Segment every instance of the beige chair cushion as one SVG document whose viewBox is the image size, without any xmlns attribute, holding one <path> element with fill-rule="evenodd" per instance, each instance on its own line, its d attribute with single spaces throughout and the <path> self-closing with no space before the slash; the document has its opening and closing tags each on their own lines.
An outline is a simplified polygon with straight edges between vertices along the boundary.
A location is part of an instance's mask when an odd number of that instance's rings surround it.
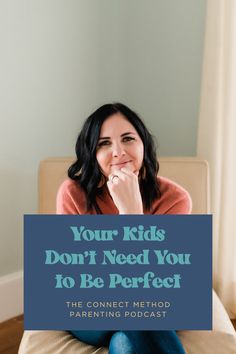
<svg viewBox="0 0 236 354">
<path fill-rule="evenodd" d="M 179 331 L 178 334 L 187 354 L 236 354 L 236 341 L 235 332 L 233 327 L 224 308 L 214 291 L 213 293 L 213 331 Z M 19 354 L 65 354 L 96 354 L 108 354 L 107 348 L 96 348 L 87 344 L 80 342 L 68 333 L 64 331 L 25 331 L 22 340 L 19 351 Z"/>
</svg>

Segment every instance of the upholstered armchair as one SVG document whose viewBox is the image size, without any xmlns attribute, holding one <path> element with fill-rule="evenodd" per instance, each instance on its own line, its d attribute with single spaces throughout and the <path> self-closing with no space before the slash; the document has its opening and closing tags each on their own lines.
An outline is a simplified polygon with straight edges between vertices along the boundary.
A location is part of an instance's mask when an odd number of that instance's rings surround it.
<svg viewBox="0 0 236 354">
<path fill-rule="evenodd" d="M 227 314 L 221 302 L 213 290 L 213 331 L 179 331 L 178 334 L 185 349 L 188 354 L 236 354 L 236 342 L 235 331 Z M 196 158 L 160 158 L 160 175 L 167 177 L 182 185 L 191 195 L 193 202 L 193 214 L 200 214 L 209 213 L 210 208 L 209 201 L 209 172 L 207 162 Z M 25 331 L 20 345 L 19 354 L 73 354 L 107 354 L 107 348 L 96 348 L 81 342 L 76 339 L 66 331 Z M 56 194 L 59 186 L 66 177 L 66 172 L 68 167 L 72 162 L 72 158 L 51 158 L 41 162 L 39 170 L 39 213 L 48 214 L 55 214 L 55 206 Z"/>
</svg>

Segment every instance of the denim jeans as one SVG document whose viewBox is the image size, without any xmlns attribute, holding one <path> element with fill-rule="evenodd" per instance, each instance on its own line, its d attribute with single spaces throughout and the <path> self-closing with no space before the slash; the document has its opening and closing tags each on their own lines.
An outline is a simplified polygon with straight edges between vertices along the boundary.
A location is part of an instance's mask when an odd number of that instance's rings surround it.
<svg viewBox="0 0 236 354">
<path fill-rule="evenodd" d="M 109 347 L 109 354 L 156 354 L 185 354 L 185 351 L 178 337 L 174 331 L 70 331 L 74 336 L 81 341 L 96 346 L 105 346 Z"/>
</svg>

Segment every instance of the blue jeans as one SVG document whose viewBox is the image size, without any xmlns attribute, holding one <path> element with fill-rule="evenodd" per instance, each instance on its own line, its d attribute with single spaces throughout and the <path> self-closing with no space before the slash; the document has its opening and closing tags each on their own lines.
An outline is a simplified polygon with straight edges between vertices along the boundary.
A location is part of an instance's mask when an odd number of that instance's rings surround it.
<svg viewBox="0 0 236 354">
<path fill-rule="evenodd" d="M 185 354 L 185 351 L 178 337 L 174 331 L 70 331 L 74 336 L 81 341 L 96 346 L 105 346 L 109 347 L 109 354 L 181 354 Z"/>
</svg>

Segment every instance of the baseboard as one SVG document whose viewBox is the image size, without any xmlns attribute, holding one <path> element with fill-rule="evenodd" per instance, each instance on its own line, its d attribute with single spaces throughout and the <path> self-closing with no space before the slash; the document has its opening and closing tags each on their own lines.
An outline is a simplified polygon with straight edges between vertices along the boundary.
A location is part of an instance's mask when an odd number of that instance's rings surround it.
<svg viewBox="0 0 236 354">
<path fill-rule="evenodd" d="M 11 318 L 19 315 L 23 313 L 23 271 L 19 271 L 14 273 L 8 274 L 0 277 L 0 323 Z"/>
</svg>

